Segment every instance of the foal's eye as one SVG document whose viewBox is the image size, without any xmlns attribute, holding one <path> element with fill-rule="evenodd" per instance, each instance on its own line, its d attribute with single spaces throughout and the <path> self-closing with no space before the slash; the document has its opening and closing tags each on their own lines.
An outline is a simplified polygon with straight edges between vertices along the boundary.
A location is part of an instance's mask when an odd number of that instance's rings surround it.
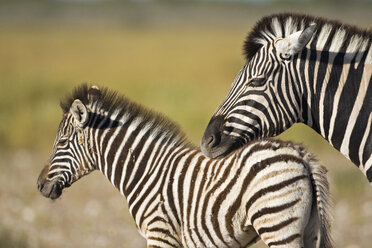
<svg viewBox="0 0 372 248">
<path fill-rule="evenodd" d="M 247 82 L 247 86 L 256 87 L 263 86 L 265 83 L 266 82 L 266 78 L 264 77 L 258 77 L 250 79 L 248 83 Z"/>
<path fill-rule="evenodd" d="M 62 138 L 58 141 L 57 145 L 60 146 L 65 146 L 67 144 L 68 140 L 68 138 Z"/>
</svg>

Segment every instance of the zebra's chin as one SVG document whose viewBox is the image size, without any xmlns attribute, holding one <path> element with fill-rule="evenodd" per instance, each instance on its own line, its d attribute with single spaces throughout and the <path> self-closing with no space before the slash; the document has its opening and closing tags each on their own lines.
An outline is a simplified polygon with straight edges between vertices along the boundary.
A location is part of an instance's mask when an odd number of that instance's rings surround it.
<svg viewBox="0 0 372 248">
<path fill-rule="evenodd" d="M 206 156 L 212 158 L 220 158 L 224 157 L 230 153 L 241 147 L 243 144 L 240 140 L 231 138 L 226 136 L 226 138 L 221 139 L 221 141 L 218 145 L 214 146 L 211 146 L 206 143 L 202 141 L 201 148 L 202 153 Z"/>
<path fill-rule="evenodd" d="M 62 191 L 64 187 L 59 182 L 55 181 L 45 181 L 42 183 L 38 183 L 38 188 L 42 195 L 47 198 L 54 200 L 60 197 L 62 193 Z"/>
</svg>

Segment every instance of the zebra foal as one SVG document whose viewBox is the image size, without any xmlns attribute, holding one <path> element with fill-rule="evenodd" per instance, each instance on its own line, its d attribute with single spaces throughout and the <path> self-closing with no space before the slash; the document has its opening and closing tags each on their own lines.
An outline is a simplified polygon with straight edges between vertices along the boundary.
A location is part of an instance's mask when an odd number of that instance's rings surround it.
<svg viewBox="0 0 372 248">
<path fill-rule="evenodd" d="M 44 196 L 53 199 L 60 197 L 62 190 L 93 170 L 99 169 L 128 201 L 128 206 L 139 231 L 147 240 L 147 247 L 246 247 L 254 243 L 260 238 L 270 247 L 279 247 L 313 248 L 318 241 L 320 247 L 332 247 L 329 227 L 328 184 L 325 174 L 325 170 L 312 155 L 299 146 L 287 142 L 268 140 L 256 141 L 222 159 L 209 159 L 187 142 L 184 136 L 177 126 L 165 118 L 138 105 L 112 91 L 94 86 L 81 85 L 61 103 L 63 115 L 49 162 L 41 172 L 37 183 L 40 191 Z"/>
</svg>

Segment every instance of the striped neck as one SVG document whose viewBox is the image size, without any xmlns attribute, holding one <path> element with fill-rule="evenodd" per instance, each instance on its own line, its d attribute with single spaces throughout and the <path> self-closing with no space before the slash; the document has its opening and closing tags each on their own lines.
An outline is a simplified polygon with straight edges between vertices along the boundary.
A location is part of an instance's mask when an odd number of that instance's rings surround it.
<svg viewBox="0 0 372 248">
<path fill-rule="evenodd" d="M 192 146 L 186 142 L 183 135 L 174 124 L 157 114 L 151 114 L 141 107 L 137 105 L 130 106 L 131 113 L 119 108 L 109 112 L 95 110 L 90 124 L 91 142 L 94 152 L 96 155 L 97 167 L 124 196 L 130 201 L 129 197 L 133 191 L 135 191 L 139 181 L 151 173 L 155 164 L 159 163 L 157 154 L 162 153 L 170 153 L 174 150 L 180 147 L 191 148 Z"/>
<path fill-rule="evenodd" d="M 159 194 L 154 194 L 154 198 L 150 198 L 146 197 L 149 192 L 157 191 L 161 192 L 167 173 L 171 170 L 172 165 L 176 165 L 175 157 L 179 157 L 180 152 L 195 150 L 189 144 L 185 142 L 183 136 L 175 130 L 173 126 L 163 122 L 159 122 L 157 117 L 148 119 L 147 116 L 137 116 L 127 113 L 122 113 L 116 110 L 117 116 L 106 117 L 101 121 L 102 125 L 108 127 L 102 128 L 98 128 L 95 130 L 98 134 L 95 142 L 98 168 L 120 192 L 126 198 L 129 210 L 136 223 L 137 227 L 143 235 L 146 233 L 146 226 L 144 210 L 140 207 L 146 205 L 143 203 L 151 200 L 155 210 L 157 209 L 158 203 L 162 201 Z M 153 181 L 151 185 L 147 182 Z"/>
<path fill-rule="evenodd" d="M 372 56 L 372 49 L 371 44 L 360 39 L 361 46 L 357 46 L 357 51 L 354 44 L 351 40 L 347 48 L 329 51 L 332 44 L 321 43 L 320 38 L 313 41 L 309 48 L 304 50 L 293 63 L 293 70 L 298 72 L 298 84 L 301 85 L 302 105 L 302 121 L 317 132 L 345 156 L 357 165 L 361 164 L 361 160 L 358 156 L 358 151 L 351 151 L 351 147 L 360 147 L 360 141 L 364 138 L 352 139 L 351 136 L 354 128 L 357 123 L 358 117 L 361 113 L 368 117 L 368 110 L 364 110 L 362 107 L 365 103 L 368 91 L 371 91 L 370 80 L 372 72 L 371 63 L 367 58 Z M 352 144 L 353 140 L 357 143 Z M 324 50 L 320 50 L 322 46 Z"/>
</svg>

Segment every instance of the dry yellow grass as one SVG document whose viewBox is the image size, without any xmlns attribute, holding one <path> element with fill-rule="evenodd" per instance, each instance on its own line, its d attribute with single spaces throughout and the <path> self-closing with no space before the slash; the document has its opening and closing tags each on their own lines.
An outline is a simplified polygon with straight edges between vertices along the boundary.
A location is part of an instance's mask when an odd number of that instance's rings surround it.
<svg viewBox="0 0 372 248">
<path fill-rule="evenodd" d="M 255 7 L 244 5 L 200 5 L 172 6 L 106 5 L 90 7 L 83 5 L 73 6 L 60 4 L 52 5 L 50 17 L 32 16 L 13 23 L 18 14 L 13 10 L 15 17 L 3 18 L 5 10 L 0 8 L 0 78 L 1 82 L 0 105 L 0 247 L 144 247 L 144 241 L 137 233 L 133 222 L 127 211 L 125 201 L 100 173 L 96 172 L 67 189 L 61 199 L 53 202 L 43 198 L 36 189 L 36 181 L 38 174 L 48 157 L 61 114 L 58 104 L 60 99 L 76 85 L 82 82 L 89 82 L 114 89 L 141 103 L 165 114 L 178 123 L 194 143 L 198 144 L 211 115 L 225 95 L 234 77 L 244 62 L 241 48 L 244 37 L 255 20 L 261 15 L 288 8 L 284 6 Z M 303 126 L 297 126 L 280 137 L 304 143 L 311 151 L 315 152 L 330 171 L 331 190 L 335 200 L 335 226 L 334 230 L 337 247 L 369 248 L 372 232 L 372 189 L 357 169 L 316 134 Z M 365 27 L 371 8 L 369 4 L 358 8 L 354 7 L 343 13 L 345 19 Z M 309 12 L 336 17 L 345 10 L 339 6 L 309 8 Z M 46 14 L 45 5 L 37 5 L 33 8 L 20 10 Z M 70 13 L 83 13 L 81 18 Z M 304 9 L 299 5 L 295 9 Z"/>
</svg>

